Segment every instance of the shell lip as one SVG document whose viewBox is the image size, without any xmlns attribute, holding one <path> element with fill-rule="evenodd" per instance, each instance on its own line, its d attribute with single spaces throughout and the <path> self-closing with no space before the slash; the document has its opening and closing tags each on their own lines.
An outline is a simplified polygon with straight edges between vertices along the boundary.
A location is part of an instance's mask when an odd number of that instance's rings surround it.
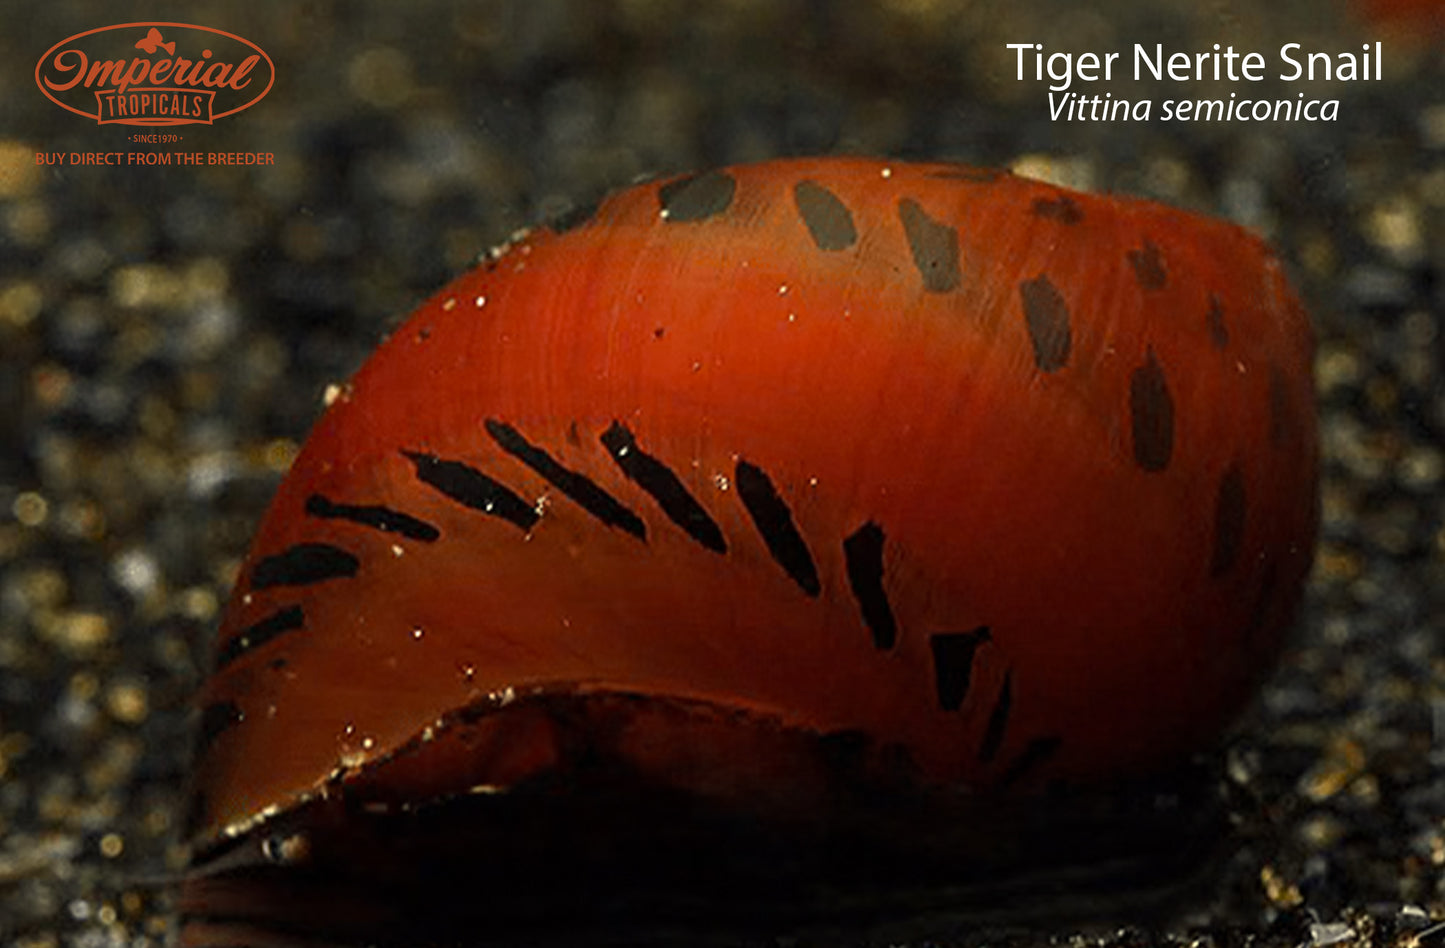
<svg viewBox="0 0 1445 948">
<path fill-rule="evenodd" d="M 346 838 L 352 824 L 361 827 L 454 819 L 481 823 L 459 828 L 501 851 L 513 845 L 507 823 L 490 824 L 490 813 L 577 814 L 575 832 L 606 839 L 609 846 L 630 847 L 629 837 L 658 832 L 645 800 L 679 821 L 675 835 L 708 837 L 713 825 L 740 821 L 811 847 L 828 838 L 870 851 L 892 851 L 918 862 L 957 863 L 959 853 L 973 853 L 981 864 L 1015 863 L 1018 867 L 1093 861 L 1151 848 L 1156 831 L 1183 835 L 1214 812 L 1212 762 L 1200 761 L 1168 775 L 1113 785 L 1055 786 L 1043 793 L 1014 793 L 929 784 L 901 746 L 881 744 L 862 732 L 813 728 L 769 710 L 734 706 L 696 697 L 644 694 L 593 682 L 557 682 L 487 694 L 438 718 L 407 740 L 361 764 L 337 767 L 296 799 L 261 809 L 193 843 L 192 875 L 197 878 L 304 861 L 297 840 Z M 547 819 L 541 818 L 533 844 L 562 845 Z"/>
<path fill-rule="evenodd" d="M 508 793 L 528 782 L 537 782 L 551 767 L 577 765 L 560 759 L 563 755 L 575 757 L 600 738 L 617 741 L 619 729 L 645 727 L 670 718 L 664 729 L 688 731 L 709 722 L 718 727 L 756 734 L 760 740 L 817 741 L 820 745 L 858 743 L 863 737 L 855 733 L 809 727 L 787 712 L 691 695 L 638 690 L 597 680 L 560 680 L 505 687 L 475 696 L 470 702 L 449 710 L 389 748 L 363 758 L 339 756 L 334 766 L 308 787 L 216 826 L 204 826 L 189 839 L 192 865 L 209 863 L 247 837 L 282 832 L 288 816 L 317 802 L 335 798 L 378 809 L 421 809 L 457 796 Z M 479 765 L 470 781 L 452 765 L 456 778 L 433 785 L 433 792 L 400 799 L 398 791 L 382 792 L 394 768 L 413 762 L 417 767 L 447 767 L 430 751 L 458 738 L 465 739 L 484 726 L 492 748 L 515 751 L 529 740 L 552 745 L 553 755 L 519 763 L 504 761 Z M 911 767 L 900 750 L 892 752 L 888 765 Z M 513 737 L 519 723 L 534 727 Z M 538 722 L 554 733 L 537 735 Z M 415 793 L 416 783 L 408 782 L 405 787 Z M 628 751 L 614 747 L 611 752 L 626 755 Z"/>
<path fill-rule="evenodd" d="M 1059 792 L 1010 801 L 972 793 L 941 799 L 880 789 L 881 798 L 821 801 L 821 819 L 800 822 L 784 809 L 739 811 L 727 796 L 704 797 L 661 783 L 642 768 L 592 758 L 530 778 L 501 793 L 463 793 L 416 808 L 370 808 L 341 792 L 265 820 L 265 832 L 234 839 L 186 881 L 180 905 L 188 925 L 240 919 L 258 929 L 385 945 L 450 944 L 484 931 L 498 943 L 612 944 L 699 943 L 694 936 L 748 938 L 787 933 L 804 935 L 882 933 L 891 938 L 974 926 L 1126 915 L 1201 892 L 1227 834 L 1215 783 L 1200 771 L 1176 775 L 1177 783 L 1082 795 Z M 587 720 L 595 723 L 633 709 L 637 696 L 606 695 L 601 717 L 583 702 Z M 579 707 L 551 696 L 554 713 L 577 714 Z"/>
</svg>

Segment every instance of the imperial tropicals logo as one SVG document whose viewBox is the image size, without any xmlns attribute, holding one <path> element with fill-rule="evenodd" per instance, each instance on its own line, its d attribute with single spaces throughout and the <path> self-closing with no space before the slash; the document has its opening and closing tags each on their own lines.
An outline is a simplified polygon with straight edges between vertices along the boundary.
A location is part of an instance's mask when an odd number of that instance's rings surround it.
<svg viewBox="0 0 1445 948">
<path fill-rule="evenodd" d="M 63 108 L 101 123 L 141 126 L 207 124 L 250 107 L 267 94 L 275 80 L 274 64 L 261 48 L 240 36 L 203 26 L 163 22 L 141 22 L 104 27 L 71 36 L 54 45 L 40 57 L 35 74 L 38 87 L 51 100 Z"/>
</svg>

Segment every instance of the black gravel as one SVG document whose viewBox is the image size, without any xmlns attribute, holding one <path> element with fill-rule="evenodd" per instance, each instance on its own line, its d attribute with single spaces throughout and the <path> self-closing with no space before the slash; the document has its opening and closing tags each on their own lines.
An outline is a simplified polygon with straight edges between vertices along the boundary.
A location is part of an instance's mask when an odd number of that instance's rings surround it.
<svg viewBox="0 0 1445 948">
<path fill-rule="evenodd" d="M 128 150 L 121 128 L 96 126 L 45 101 L 33 83 L 35 59 L 61 37 L 141 15 L 96 2 L 9 0 L 0 37 L 0 716 L 0 942 L 27 948 L 160 944 L 166 940 L 191 716 L 188 703 L 249 534 L 319 407 L 324 388 L 354 370 L 380 335 L 428 293 L 514 230 L 639 176 L 791 154 L 848 152 L 1014 165 L 1098 189 L 1139 193 L 1240 221 L 1269 237 L 1289 260 L 1316 321 L 1324 467 L 1322 540 L 1297 639 L 1229 753 L 1237 846 L 1222 875 L 1191 909 L 1161 926 L 1009 935 L 1015 944 L 1257 946 L 1445 946 L 1445 438 L 1445 66 L 1439 44 L 1355 21 L 1338 4 L 1285 0 L 1269 4 L 1128 2 L 1100 12 L 1053 2 L 737 0 L 678 5 L 654 0 L 554 0 L 195 3 L 184 18 L 252 38 L 277 61 L 278 84 L 259 106 L 209 127 L 185 126 L 187 149 L 274 152 L 274 167 L 38 168 L 34 152 Z M 1289 40 L 1332 51 L 1385 39 L 1385 81 L 1302 86 L 1308 96 L 1341 99 L 1336 123 L 1050 123 L 1044 86 L 1014 81 L 1009 41 L 1080 51 L 1125 49 L 1137 42 L 1195 51 L 1217 42 L 1270 52 Z M 1095 91 L 1136 98 L 1181 92 L 1119 82 Z"/>
</svg>

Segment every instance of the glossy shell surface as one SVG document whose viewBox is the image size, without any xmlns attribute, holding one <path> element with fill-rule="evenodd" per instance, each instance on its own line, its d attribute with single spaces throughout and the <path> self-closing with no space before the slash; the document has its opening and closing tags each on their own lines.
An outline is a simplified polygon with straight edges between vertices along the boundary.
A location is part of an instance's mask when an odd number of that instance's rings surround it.
<svg viewBox="0 0 1445 948">
<path fill-rule="evenodd" d="M 822 159 L 778 161 L 650 182 L 619 193 L 559 226 L 530 231 L 442 290 L 399 327 L 325 410 L 262 523 L 220 630 L 215 671 L 203 689 L 194 833 L 202 850 L 349 783 L 386 782 L 386 768 L 466 722 L 465 764 L 432 763 L 402 780 L 413 803 L 476 786 L 503 793 L 556 760 L 543 723 L 515 714 L 503 739 L 477 722 L 540 697 L 627 700 L 642 708 L 706 708 L 784 735 L 861 735 L 919 785 L 1012 790 L 1161 770 L 1209 744 L 1243 705 L 1278 650 L 1310 562 L 1315 529 L 1316 447 L 1309 324 L 1272 252 L 1241 228 L 1144 201 L 1081 194 L 1010 175 L 953 165 Z M 607 750 L 684 789 L 755 788 L 787 778 L 788 752 L 759 764 L 756 743 L 709 739 L 707 728 L 643 713 Z"/>
</svg>

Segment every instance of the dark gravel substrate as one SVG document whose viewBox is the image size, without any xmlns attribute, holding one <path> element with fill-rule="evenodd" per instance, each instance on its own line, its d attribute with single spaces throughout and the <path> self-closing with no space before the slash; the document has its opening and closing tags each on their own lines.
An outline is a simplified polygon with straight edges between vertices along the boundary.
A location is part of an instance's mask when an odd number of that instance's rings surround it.
<svg viewBox="0 0 1445 948">
<path fill-rule="evenodd" d="M 100 128 L 43 100 L 32 79 L 37 56 L 63 36 L 156 13 L 140 4 L 7 0 L 0 40 L 0 627 L 0 943 L 28 948 L 160 944 L 169 937 L 166 877 L 179 866 L 177 827 L 192 719 L 187 704 L 251 529 L 319 407 L 324 387 L 354 370 L 380 335 L 421 298 L 513 230 L 638 176 L 790 154 L 852 152 L 1046 168 L 1069 182 L 1146 195 L 1235 219 L 1264 233 L 1291 263 L 1316 321 L 1324 464 L 1322 540 L 1298 639 L 1230 754 L 1239 844 L 1211 898 L 1165 927 L 1009 936 L 1019 944 L 1335 946 L 1444 945 L 1445 839 L 1445 163 L 1445 68 L 1439 46 L 1350 19 L 1350 10 L 1311 0 L 1118 3 L 1102 14 L 1051 1 L 559 0 L 193 3 L 175 17 L 236 32 L 261 44 L 277 62 L 278 85 L 258 107 L 212 126 L 184 128 L 188 149 L 274 152 L 272 168 L 36 168 L 34 152 L 130 150 L 119 128 Z M 1385 39 L 1385 81 L 1300 87 L 1341 103 L 1336 123 L 1051 124 L 1042 85 L 1014 82 L 1007 42 L 1029 40 L 1072 51 L 1125 49 L 1135 41 L 1194 51 L 1217 41 L 1270 52 L 1289 40 L 1332 51 Z M 1116 82 L 1114 96 L 1182 94 Z"/>
</svg>

